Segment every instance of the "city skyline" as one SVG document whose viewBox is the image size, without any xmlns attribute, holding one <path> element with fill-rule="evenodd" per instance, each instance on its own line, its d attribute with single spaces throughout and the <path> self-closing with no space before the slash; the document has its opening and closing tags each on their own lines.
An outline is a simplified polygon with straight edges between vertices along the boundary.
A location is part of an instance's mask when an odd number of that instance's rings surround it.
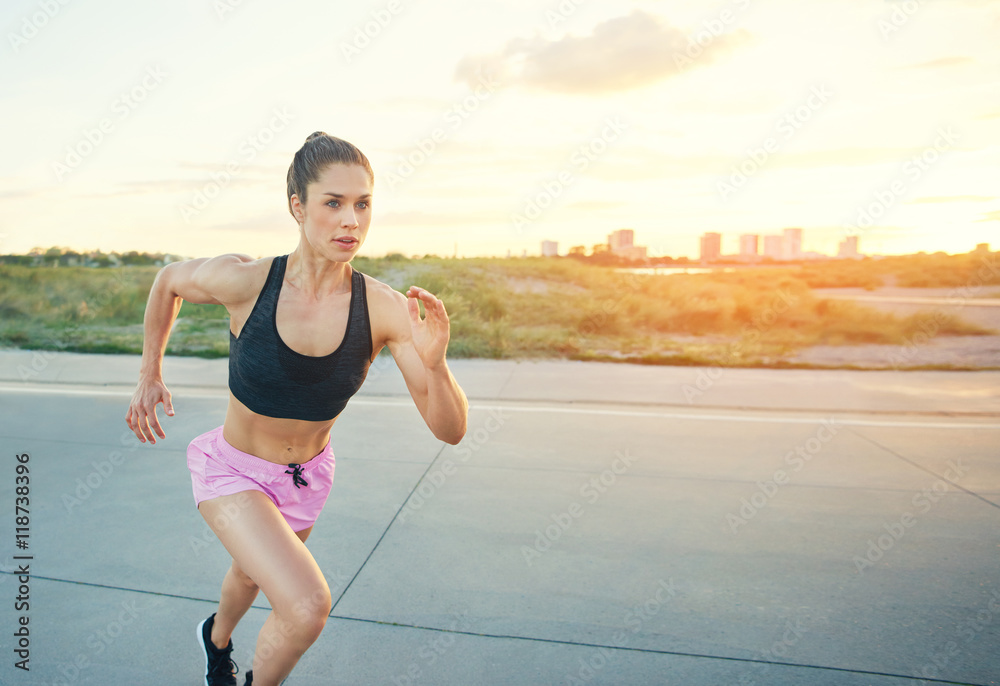
<svg viewBox="0 0 1000 686">
<path fill-rule="evenodd" d="M 36 0 L 10 0 L 0 12 L 7 34 L 0 181 L 0 253 L 23 253 L 38 245 L 199 255 L 239 252 L 260 256 L 287 253 L 298 240 L 285 195 L 285 172 L 306 136 L 320 129 L 357 144 L 370 158 L 375 175 L 372 229 L 360 254 L 503 255 L 537 251 L 541 239 L 592 246 L 621 226 L 641 234 L 649 256 L 699 254 L 699 236 L 707 232 L 766 235 L 775 227 L 804 227 L 810 250 L 834 255 L 847 236 L 857 234 L 867 253 L 962 252 L 990 239 L 1000 220 L 1000 197 L 990 180 L 1000 163 L 1000 94 L 994 86 L 1000 63 L 992 29 L 1000 23 L 1000 5 L 960 0 L 947 3 L 861 3 L 728 0 L 718 7 L 646 0 L 476 3 L 430 0 L 414 11 L 404 2 L 339 7 L 308 0 L 298 9 L 312 19 L 290 31 L 287 9 L 260 3 L 145 4 L 102 0 L 100 12 L 87 3 L 55 3 L 47 15 Z"/>
</svg>

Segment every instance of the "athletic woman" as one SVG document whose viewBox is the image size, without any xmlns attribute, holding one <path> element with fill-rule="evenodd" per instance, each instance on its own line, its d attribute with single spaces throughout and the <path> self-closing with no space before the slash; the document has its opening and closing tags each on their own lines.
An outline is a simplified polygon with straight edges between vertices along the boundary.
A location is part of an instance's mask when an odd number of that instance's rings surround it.
<svg viewBox="0 0 1000 686">
<path fill-rule="evenodd" d="M 161 402 L 166 416 L 174 416 L 171 398 L 162 378 L 162 360 L 171 328 L 182 302 L 222 304 L 230 314 L 229 402 L 224 424 L 192 440 L 187 452 L 197 508 L 233 558 L 223 581 L 218 611 L 198 625 L 198 639 L 206 658 L 206 686 L 237 685 L 231 634 L 261 589 L 273 608 L 262 627 L 245 684 L 277 686 L 319 636 L 331 611 L 331 591 L 305 543 L 331 489 L 335 460 L 329 444 L 331 427 L 351 396 L 360 388 L 372 359 L 387 345 L 427 426 L 439 440 L 456 445 L 466 432 L 468 401 L 445 363 L 450 323 L 442 301 L 415 285 L 405 295 L 353 269 L 350 262 L 365 241 L 371 220 L 373 173 L 367 158 L 352 144 L 320 132 L 312 134 L 295 156 L 287 177 L 288 208 L 299 226 L 299 246 L 286 256 L 256 260 L 240 253 L 173 263 L 160 270 L 151 289 L 144 320 L 145 336 L 138 384 L 125 420 L 141 442 L 166 438 L 155 409 Z"/>
</svg>

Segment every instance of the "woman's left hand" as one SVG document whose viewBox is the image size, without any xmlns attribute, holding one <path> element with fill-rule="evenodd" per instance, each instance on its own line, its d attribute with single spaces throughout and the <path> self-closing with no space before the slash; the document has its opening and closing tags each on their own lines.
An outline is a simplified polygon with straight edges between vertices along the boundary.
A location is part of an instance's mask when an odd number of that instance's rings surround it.
<svg viewBox="0 0 1000 686">
<path fill-rule="evenodd" d="M 425 289 L 412 285 L 406 293 L 412 334 L 413 345 L 425 367 L 430 370 L 437 369 L 444 361 L 450 336 L 450 325 L 448 316 L 443 302 Z M 418 300 L 423 302 L 425 311 L 424 318 L 420 316 Z"/>
</svg>

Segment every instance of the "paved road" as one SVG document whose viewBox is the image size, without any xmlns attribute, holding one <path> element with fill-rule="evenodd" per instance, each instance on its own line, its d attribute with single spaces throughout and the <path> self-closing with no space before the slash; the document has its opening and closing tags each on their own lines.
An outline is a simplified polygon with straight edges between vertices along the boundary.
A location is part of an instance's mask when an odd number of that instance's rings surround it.
<svg viewBox="0 0 1000 686">
<path fill-rule="evenodd" d="M 998 684 L 1000 659 L 1000 373 L 833 372 L 660 368 L 562 362 L 524 363 L 458 360 L 452 367 L 473 401 L 468 435 L 460 446 L 444 446 L 425 430 L 392 365 L 381 362 L 334 430 L 337 484 L 309 543 L 333 590 L 335 605 L 323 635 L 289 680 L 290 686 L 341 684 L 740 684 L 893 685 L 927 683 Z M 14 503 L 15 454 L 30 454 L 30 611 L 13 611 L 20 584 L 15 574 L 0 574 L 1 684 L 200 684 L 194 626 L 211 612 L 228 559 L 193 507 L 183 451 L 191 437 L 222 422 L 225 403 L 225 361 L 169 360 L 167 374 L 178 415 L 167 422 L 168 438 L 152 447 L 131 440 L 122 421 L 137 358 L 0 352 L 0 438 L 4 454 L 0 502 Z M 234 636 L 237 663 L 248 666 L 255 635 L 268 610 L 262 597 Z M 19 616 L 30 616 L 30 674 L 15 670 L 11 636 Z M 8 504 L 0 562 L 6 572 L 15 568 L 13 508 Z"/>
</svg>

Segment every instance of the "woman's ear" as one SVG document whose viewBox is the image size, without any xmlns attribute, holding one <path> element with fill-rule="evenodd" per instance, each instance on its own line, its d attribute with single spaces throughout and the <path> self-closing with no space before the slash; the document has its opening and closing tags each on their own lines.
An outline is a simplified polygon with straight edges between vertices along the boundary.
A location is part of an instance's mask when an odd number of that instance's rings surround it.
<svg viewBox="0 0 1000 686">
<path fill-rule="evenodd" d="M 293 194 L 290 199 L 291 208 L 293 216 L 300 225 L 304 224 L 305 216 L 304 208 L 297 194 Z"/>
</svg>

